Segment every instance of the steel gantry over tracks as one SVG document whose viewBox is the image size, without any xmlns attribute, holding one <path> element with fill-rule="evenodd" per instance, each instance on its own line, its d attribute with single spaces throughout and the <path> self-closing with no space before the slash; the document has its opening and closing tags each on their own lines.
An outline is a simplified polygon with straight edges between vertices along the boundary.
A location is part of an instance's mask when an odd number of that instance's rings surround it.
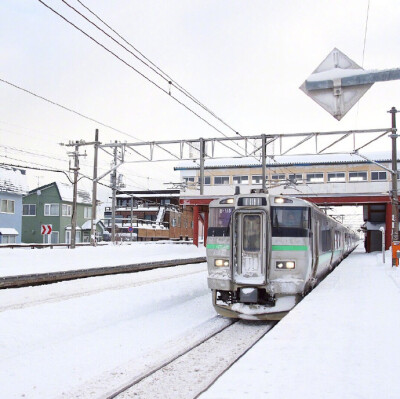
<svg viewBox="0 0 400 399">
<path fill-rule="evenodd" d="M 113 149 L 114 163 L 110 170 L 96 179 L 97 181 L 109 173 L 114 172 L 123 164 L 136 163 L 176 161 L 193 161 L 199 169 L 199 190 L 200 196 L 204 195 L 204 162 L 208 159 L 215 159 L 252 157 L 262 166 L 262 189 L 266 191 L 266 183 L 267 157 L 274 159 L 275 156 L 344 154 L 345 153 L 356 154 L 370 162 L 375 163 L 359 152 L 383 137 L 396 135 L 396 128 L 392 126 L 391 128 L 384 128 L 360 130 L 276 134 L 240 135 L 228 137 L 151 141 L 125 142 L 115 142 L 107 144 L 99 144 L 99 148 L 111 155 L 108 149 Z M 208 205 L 210 198 L 199 198 L 194 206 L 194 242 L 198 244 L 199 220 L 203 224 L 206 236 Z M 395 172 L 376 163 L 394 176 Z M 339 149 L 345 144 L 345 151 Z"/>
</svg>

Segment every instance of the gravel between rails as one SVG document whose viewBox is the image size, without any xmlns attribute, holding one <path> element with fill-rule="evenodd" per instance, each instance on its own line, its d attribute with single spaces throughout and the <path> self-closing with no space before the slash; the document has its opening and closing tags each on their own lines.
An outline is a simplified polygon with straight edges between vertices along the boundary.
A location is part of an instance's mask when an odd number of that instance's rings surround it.
<svg viewBox="0 0 400 399">
<path fill-rule="evenodd" d="M 177 399 L 193 399 L 205 390 L 239 358 L 261 339 L 277 322 L 262 322 L 240 321 L 228 327 L 193 349 L 139 382 L 127 390 L 115 397 L 119 399 L 137 398 L 144 399 L 148 398 Z M 114 396 L 105 396 L 109 398 Z"/>
</svg>

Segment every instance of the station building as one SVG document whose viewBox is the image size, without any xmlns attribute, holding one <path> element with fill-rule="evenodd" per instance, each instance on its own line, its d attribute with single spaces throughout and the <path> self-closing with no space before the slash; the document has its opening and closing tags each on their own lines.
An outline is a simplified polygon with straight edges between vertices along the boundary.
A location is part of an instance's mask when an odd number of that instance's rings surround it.
<svg viewBox="0 0 400 399">
<path fill-rule="evenodd" d="M 369 161 L 357 155 L 344 154 L 279 156 L 268 156 L 266 162 L 266 186 L 269 193 L 281 195 L 296 196 L 310 201 L 320 205 L 330 206 L 351 205 L 363 205 L 364 227 L 366 234 L 366 240 L 365 244 L 367 251 L 379 250 L 381 246 L 381 233 L 378 229 L 383 225 L 386 229 L 386 248 L 389 248 L 391 241 L 391 231 L 392 209 L 390 194 L 392 177 L 390 172 L 380 166 L 392 169 L 391 151 L 362 153 Z M 200 169 L 198 162 L 188 161 L 182 162 L 174 169 L 179 172 L 186 188 L 185 192 L 181 199 L 181 203 L 192 207 L 195 214 L 201 215 L 208 213 L 208 203 L 212 200 L 219 197 L 234 194 L 235 187 L 240 186 L 240 193 L 249 193 L 253 190 L 262 188 L 262 168 L 261 161 L 254 158 L 205 159 L 204 180 L 204 195 L 200 197 L 199 188 Z"/>
</svg>

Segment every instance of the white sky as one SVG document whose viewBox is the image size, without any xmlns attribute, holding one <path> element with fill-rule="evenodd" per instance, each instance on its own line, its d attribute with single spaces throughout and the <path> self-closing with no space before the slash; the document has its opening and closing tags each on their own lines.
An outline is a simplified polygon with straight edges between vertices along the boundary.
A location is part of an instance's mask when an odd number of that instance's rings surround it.
<svg viewBox="0 0 400 399">
<path fill-rule="evenodd" d="M 83 0 L 88 6 L 175 80 L 242 134 L 278 133 L 380 128 L 391 126 L 388 111 L 393 106 L 399 107 L 399 81 L 375 84 L 352 110 L 339 123 L 298 88 L 335 46 L 361 66 L 368 0 L 340 1 L 317 0 L 211 1 L 155 0 L 151 1 L 121 0 Z M 3 0 L 0 6 L 0 35 L 2 54 L 0 77 L 143 140 L 216 137 L 221 135 L 80 33 L 37 1 Z M 134 140 L 67 112 L 0 82 L 0 160 L 17 164 L 33 162 L 63 169 L 68 169 L 66 151 L 57 143 L 80 139 L 93 140 L 95 128 L 99 128 L 101 142 Z M 371 0 L 370 5 L 364 65 L 365 70 L 400 67 L 400 37 L 399 32 L 400 8 L 396 0 Z M 178 174 L 173 172 L 173 163 L 131 165 L 123 169 L 129 189 L 165 188 L 164 182 L 178 181 Z M 116 46 L 105 40 L 76 15 L 60 0 L 44 0 L 51 6 L 98 38 L 122 55 Z M 29 171 L 30 188 L 55 180 L 47 172 Z M 371 150 L 388 149 L 390 144 L 389 139 L 378 142 Z M 105 169 L 112 159 L 101 152 L 100 167 Z M 58 158 L 33 157 L 10 147 Z M 82 10 L 77 0 L 67 0 L 70 4 Z M 143 70 L 130 55 L 126 60 Z M 91 151 L 88 159 L 82 162 L 87 165 L 92 164 Z M 228 135 L 233 135 L 230 130 L 218 125 Z M 83 172 L 92 173 L 88 165 Z"/>
</svg>

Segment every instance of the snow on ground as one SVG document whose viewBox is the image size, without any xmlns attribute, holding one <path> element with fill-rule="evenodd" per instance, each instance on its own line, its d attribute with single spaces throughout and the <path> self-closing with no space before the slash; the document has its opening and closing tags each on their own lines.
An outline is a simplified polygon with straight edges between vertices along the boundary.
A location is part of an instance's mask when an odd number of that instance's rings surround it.
<svg viewBox="0 0 400 399">
<path fill-rule="evenodd" d="M 0 398 L 97 398 L 119 386 L 188 345 L 227 323 L 226 319 L 215 316 L 208 287 L 205 263 L 124 275 L 101 277 L 42 286 L 0 291 Z M 201 397 L 206 398 L 308 398 L 400 398 L 400 341 L 397 336 L 400 329 L 400 269 L 392 268 L 389 251 L 384 265 L 381 253 L 365 254 L 361 247 L 351 255 L 265 337 L 233 366 Z M 129 263 L 166 258 L 162 248 L 169 246 L 139 243 L 133 247 L 80 248 L 73 250 L 0 250 L 1 269 L 40 271 L 42 263 L 48 272 L 73 265 L 79 258 L 79 267 Z M 205 250 L 172 244 L 167 255 L 171 258 L 181 257 L 182 251 L 196 257 L 203 254 Z M 9 252 L 19 259 L 13 261 Z M 4 266 L 4 254 L 8 260 Z"/>
<path fill-rule="evenodd" d="M 199 338 L 227 322 L 223 319 L 215 317 L 206 280 L 206 264 L 191 265 L 126 275 L 119 290 L 116 280 L 121 280 L 121 276 L 100 277 L 84 280 L 92 286 L 81 295 L 76 295 L 75 283 L 82 284 L 82 280 L 51 285 L 0 291 L 0 304 L 4 296 L 9 306 L 0 312 L 0 398 L 98 397 L 116 384 L 122 383 L 155 362 L 160 362 L 170 352 L 174 352 L 190 338 Z M 105 288 L 104 278 L 109 282 L 110 289 L 93 290 L 97 282 Z M 21 306 L 21 297 L 31 302 L 26 306 Z M 65 298 L 54 298 L 62 292 Z M 55 286 L 62 286 L 57 295 Z M 20 308 L 12 308 L 13 303 Z"/>
<path fill-rule="evenodd" d="M 210 389 L 200 396 L 201 399 L 238 397 L 243 398 L 268 398 L 275 399 L 308 398 L 400 398 L 400 381 L 398 374 L 400 367 L 400 340 L 397 335 L 400 330 L 400 270 L 391 266 L 390 252 L 386 252 L 386 263 L 383 265 L 381 253 L 364 254 L 363 248 L 359 248 L 351 255 L 287 316 L 253 348 L 223 375 Z"/>
<path fill-rule="evenodd" d="M 199 257 L 205 256 L 205 248 L 201 246 L 197 247 L 192 245 L 165 243 L 136 242 L 131 245 L 111 245 L 92 247 L 78 247 L 74 249 L 61 248 L 57 247 L 53 249 L 47 248 L 40 249 L 20 248 L 12 249 L 0 248 L 0 276 L 5 276 L 62 271 L 97 267 L 102 266 L 113 266 L 173 259 L 181 259 Z"/>
</svg>

